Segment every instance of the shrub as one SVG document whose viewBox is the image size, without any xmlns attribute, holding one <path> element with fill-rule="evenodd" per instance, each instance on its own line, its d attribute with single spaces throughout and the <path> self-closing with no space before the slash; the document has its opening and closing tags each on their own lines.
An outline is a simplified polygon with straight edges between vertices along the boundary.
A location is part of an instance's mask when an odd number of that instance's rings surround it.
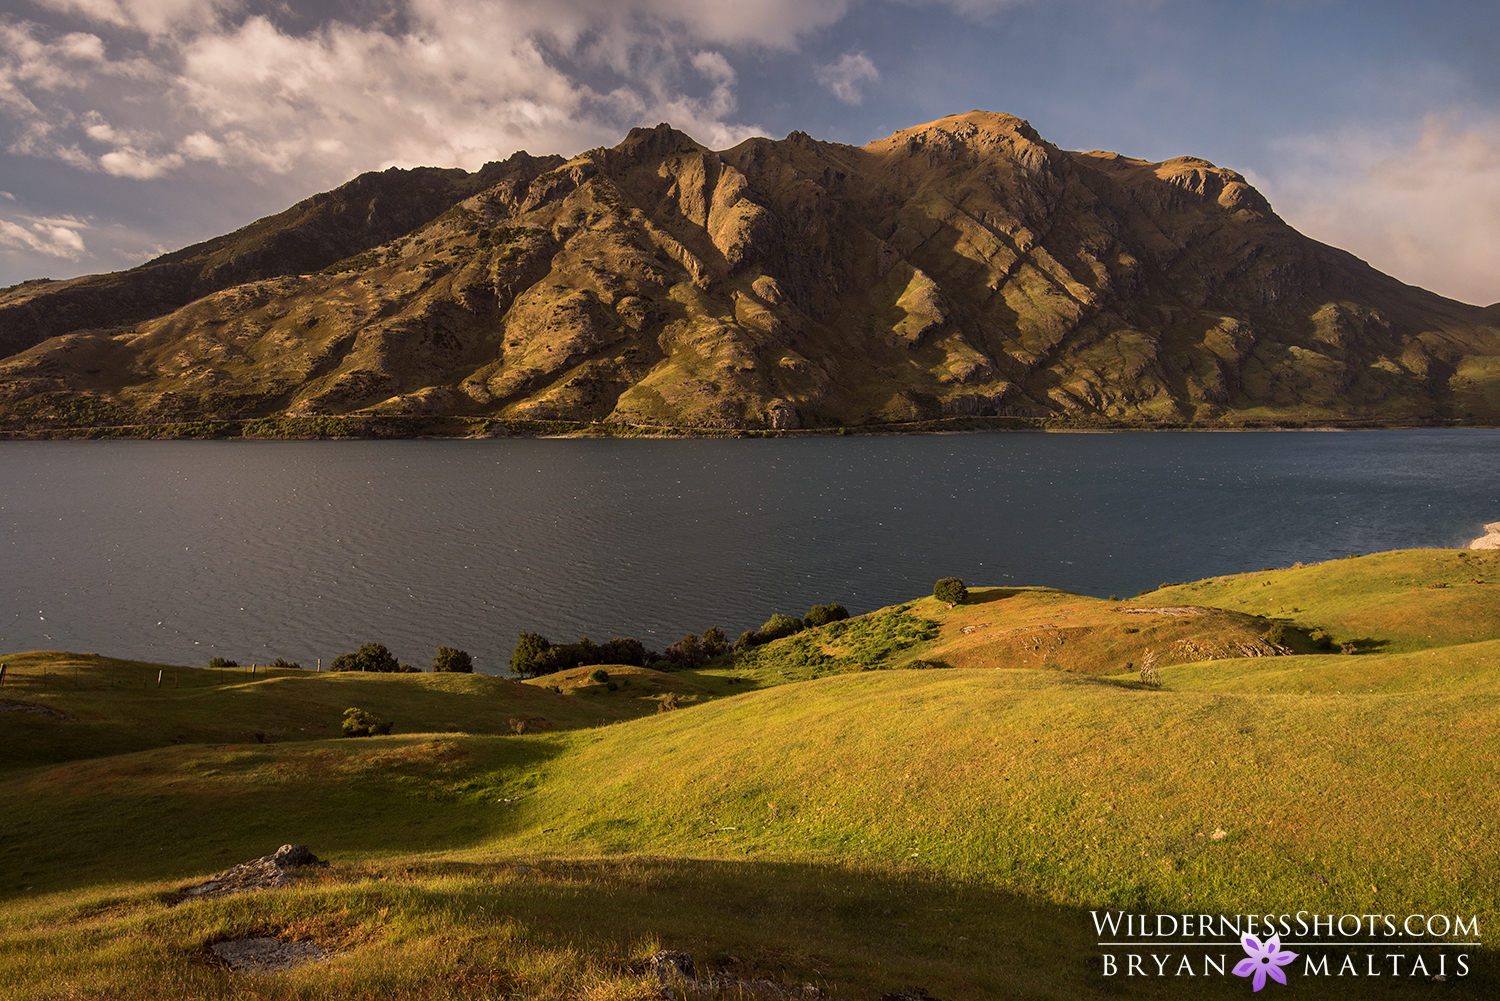
<svg viewBox="0 0 1500 1001">
<path fill-rule="evenodd" d="M 391 721 L 382 721 L 369 712 L 356 707 L 345 709 L 343 716 L 342 727 L 344 737 L 358 737 L 390 734 L 393 725 Z"/>
<path fill-rule="evenodd" d="M 473 666 L 471 655 L 464 651 L 452 648 L 440 646 L 433 663 L 433 672 L 438 673 L 473 673 Z"/>
<path fill-rule="evenodd" d="M 943 602 L 950 608 L 967 601 L 968 593 L 965 583 L 962 579 L 954 577 L 946 577 L 935 582 L 933 596 Z"/>
<path fill-rule="evenodd" d="M 755 640 L 757 644 L 768 643 L 778 639 L 793 635 L 801 631 L 805 628 L 802 620 L 778 613 L 774 613 L 771 617 L 755 634 Z"/>
<path fill-rule="evenodd" d="M 608 683 L 610 679 L 608 672 L 602 669 L 597 669 L 589 673 L 588 680 L 595 683 Z"/>
<path fill-rule="evenodd" d="M 803 620 L 807 627 L 811 628 L 824 626 L 832 622 L 844 620 L 849 618 L 849 613 L 840 603 L 813 605 Z"/>
<path fill-rule="evenodd" d="M 706 658 L 712 658 L 730 652 L 730 644 L 726 633 L 719 626 L 713 626 L 703 631 L 701 636 L 700 644 Z"/>
<path fill-rule="evenodd" d="M 395 673 L 401 671 L 401 666 L 386 647 L 379 643 L 366 643 L 357 652 L 342 654 L 335 658 L 330 665 L 329 671 L 362 671 L 386 673 Z"/>
<path fill-rule="evenodd" d="M 1272 645 L 1279 647 L 1284 644 L 1285 636 L 1285 627 L 1283 623 L 1278 622 L 1272 624 L 1265 635 L 1266 640 Z"/>
<path fill-rule="evenodd" d="M 302 670 L 302 666 L 297 662 L 288 662 L 282 658 L 278 657 L 271 666 L 278 669 L 289 669 Z"/>
<path fill-rule="evenodd" d="M 639 639 L 615 637 L 598 649 L 602 663 L 615 663 L 641 667 L 645 664 L 649 653 Z"/>
<path fill-rule="evenodd" d="M 523 676 L 534 676 L 548 672 L 538 669 L 537 659 L 551 648 L 551 643 L 543 635 L 522 630 L 520 639 L 513 653 L 510 663 L 510 668 L 515 674 Z"/>
<path fill-rule="evenodd" d="M 663 656 L 666 661 L 670 662 L 672 670 L 697 667 L 704 661 L 699 639 L 696 635 L 690 633 L 668 646 L 663 652 Z"/>
<path fill-rule="evenodd" d="M 1321 629 L 1315 629 L 1309 634 L 1309 638 L 1317 649 L 1324 650 L 1331 650 L 1334 644 L 1333 637 L 1325 631 Z"/>
<path fill-rule="evenodd" d="M 745 630 L 739 637 L 734 644 L 734 649 L 737 651 L 750 649 L 756 645 L 756 635 L 754 630 Z"/>
<path fill-rule="evenodd" d="M 208 664 L 209 668 L 214 669 L 230 668 L 239 666 L 237 662 L 216 656 L 210 659 Z"/>
</svg>

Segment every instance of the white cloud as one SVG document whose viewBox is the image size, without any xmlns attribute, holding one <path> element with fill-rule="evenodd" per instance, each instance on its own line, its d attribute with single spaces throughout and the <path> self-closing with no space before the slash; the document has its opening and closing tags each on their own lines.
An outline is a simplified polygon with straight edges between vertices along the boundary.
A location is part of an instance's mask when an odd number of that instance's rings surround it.
<svg viewBox="0 0 1500 1001">
<path fill-rule="evenodd" d="M 88 228 L 86 223 L 70 216 L 55 218 L 36 218 L 22 217 L 22 222 L 0 219 L 0 246 L 29 251 L 52 258 L 76 261 L 88 253 L 80 232 Z"/>
<path fill-rule="evenodd" d="M 0 113 L 14 120 L 7 149 L 117 176 L 147 179 L 199 162 L 269 174 L 298 174 L 333 183 L 363 169 L 422 164 L 474 167 L 517 150 L 568 152 L 617 139 L 626 127 L 667 120 L 713 146 L 731 144 L 763 130 L 737 118 L 735 60 L 795 50 L 800 38 L 844 20 L 862 0 L 459 0 L 387 0 L 382 4 L 337 6 L 343 20 L 324 20 L 309 27 L 308 12 L 275 0 L 31 0 L 37 11 L 73 18 L 91 30 L 63 32 L 36 21 L 0 20 Z M 854 51 L 816 70 L 820 84 L 853 105 L 880 75 L 868 56 Z M 991 0 L 940 0 L 970 15 L 992 9 Z"/>
<path fill-rule="evenodd" d="M 1459 300 L 1481 305 L 1500 301 L 1500 117 L 1461 122 L 1455 115 L 1429 115 L 1424 121 L 1386 134 L 1359 130 L 1284 140 L 1277 148 L 1289 166 L 1257 181 L 1284 219 L 1311 237 L 1347 250 L 1397 278 Z"/>
<path fill-rule="evenodd" d="M 835 63 L 819 66 L 816 73 L 818 82 L 832 93 L 839 101 L 850 104 L 861 104 L 863 97 L 860 84 L 878 81 L 879 73 L 873 62 L 864 53 L 847 53 Z"/>
<path fill-rule="evenodd" d="M 233 6 L 201 0 L 33 0 L 38 6 L 81 18 L 97 24 L 128 28 L 155 36 L 182 29 L 212 24 L 221 10 Z"/>
<path fill-rule="evenodd" d="M 185 158 L 178 154 L 153 155 L 127 145 L 100 156 L 99 165 L 105 172 L 114 176 L 143 179 L 159 177 L 184 165 Z"/>
</svg>

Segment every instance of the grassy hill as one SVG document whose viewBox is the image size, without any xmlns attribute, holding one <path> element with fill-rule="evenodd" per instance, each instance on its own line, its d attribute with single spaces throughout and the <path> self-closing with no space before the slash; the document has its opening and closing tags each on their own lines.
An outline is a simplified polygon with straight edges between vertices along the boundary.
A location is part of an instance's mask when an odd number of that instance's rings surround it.
<svg viewBox="0 0 1500 1001">
<path fill-rule="evenodd" d="M 0 991 L 5 997 L 640 998 L 656 996 L 644 962 L 658 948 L 687 949 L 704 969 L 817 987 L 849 1001 L 923 989 L 936 998 L 1233 997 L 1249 989 L 1240 977 L 1104 977 L 1092 913 L 1476 914 L 1484 946 L 1468 949 L 1468 976 L 1449 976 L 1293 977 L 1298 997 L 1492 997 L 1500 983 L 1491 929 L 1500 917 L 1500 737 L 1500 556 L 1414 550 L 1172 586 L 1120 603 L 1041 589 L 983 589 L 953 610 L 926 598 L 673 674 L 608 666 L 612 689 L 581 670 L 521 683 L 479 677 L 303 675 L 155 690 L 150 666 L 89 658 L 68 688 L 69 654 L 14 656 L 1 698 L 67 715 L 0 714 L 15 752 L 0 779 Z M 180 887 L 286 842 L 303 842 L 335 863 L 290 889 L 178 904 Z M 251 932 L 314 939 L 339 955 L 325 965 L 253 979 L 226 971 L 206 946 Z M 345 704 L 358 704 L 399 721 L 392 737 L 326 740 Z M 1122 669 L 1150 649 L 1164 666 L 1159 688 Z M 1360 965 L 1415 948 L 1411 942 L 1349 950 Z M 1314 629 L 1359 652 L 1311 653 Z M 515 733 L 522 718 L 546 718 L 549 729 Z M 273 720 L 284 739 L 257 743 Z"/>
</svg>

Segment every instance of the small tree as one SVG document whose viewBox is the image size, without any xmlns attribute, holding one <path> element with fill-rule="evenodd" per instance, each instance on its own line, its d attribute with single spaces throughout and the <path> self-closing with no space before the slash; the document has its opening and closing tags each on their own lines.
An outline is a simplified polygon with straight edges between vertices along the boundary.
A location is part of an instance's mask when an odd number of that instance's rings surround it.
<svg viewBox="0 0 1500 1001">
<path fill-rule="evenodd" d="M 673 663 L 675 667 L 690 669 L 698 666 L 705 660 L 702 645 L 697 635 L 689 633 L 666 648 L 664 652 L 664 657 Z"/>
<path fill-rule="evenodd" d="M 757 643 L 767 643 L 802 631 L 804 624 L 802 620 L 779 613 L 774 613 L 768 621 L 756 632 L 755 637 Z"/>
<path fill-rule="evenodd" d="M 933 594 L 936 599 L 943 602 L 950 608 L 967 601 L 968 593 L 965 583 L 962 579 L 954 577 L 946 577 L 935 582 Z"/>
<path fill-rule="evenodd" d="M 385 646 L 379 643 L 366 643 L 357 652 L 342 654 L 335 658 L 330 665 L 330 671 L 352 671 L 394 673 L 401 671 L 401 665 Z"/>
<path fill-rule="evenodd" d="M 237 667 L 239 666 L 236 661 L 230 660 L 217 656 L 210 659 L 208 666 L 212 669 L 219 669 Z"/>
<path fill-rule="evenodd" d="M 610 679 L 608 672 L 601 668 L 591 671 L 587 677 L 590 682 L 602 684 L 608 683 Z"/>
<path fill-rule="evenodd" d="M 438 673 L 444 672 L 453 673 L 473 673 L 473 665 L 471 655 L 464 651 L 441 645 L 433 662 L 433 672 Z"/>
<path fill-rule="evenodd" d="M 540 634 L 522 630 L 519 642 L 513 653 L 510 663 L 511 670 L 516 674 L 523 676 L 534 676 L 539 673 L 537 661 L 541 654 L 550 649 L 552 643 Z"/>
<path fill-rule="evenodd" d="M 342 725 L 343 735 L 347 737 L 358 737 L 390 734 L 393 725 L 391 721 L 382 721 L 369 712 L 356 707 L 345 709 Z"/>
<path fill-rule="evenodd" d="M 731 647 L 726 633 L 719 626 L 712 626 L 702 632 L 700 644 L 705 658 L 712 658 L 728 652 Z"/>
<path fill-rule="evenodd" d="M 832 603 L 813 605 L 804 619 L 805 625 L 810 628 L 823 626 L 831 622 L 843 620 L 849 618 L 849 613 L 841 604 Z"/>
</svg>

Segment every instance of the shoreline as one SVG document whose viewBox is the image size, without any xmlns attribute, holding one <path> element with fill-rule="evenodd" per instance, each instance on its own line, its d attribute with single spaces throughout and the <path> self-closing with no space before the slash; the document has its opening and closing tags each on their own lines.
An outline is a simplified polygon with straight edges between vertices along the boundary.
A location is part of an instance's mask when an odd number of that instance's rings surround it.
<svg viewBox="0 0 1500 1001">
<path fill-rule="evenodd" d="M 522 438 L 717 439 L 726 438 L 791 438 L 965 434 L 1016 431 L 1050 433 L 1106 433 L 1167 431 L 1220 432 L 1259 432 L 1460 429 L 1491 430 L 1495 427 L 1450 420 L 1395 422 L 1370 419 L 1247 420 L 1235 421 L 1121 421 L 1093 418 L 1043 417 L 950 417 L 930 420 L 792 429 L 691 427 L 578 421 L 543 421 L 480 417 L 353 414 L 321 417 L 264 417 L 104 426 L 60 426 L 0 427 L 0 441 L 83 440 L 379 440 Z"/>
</svg>

